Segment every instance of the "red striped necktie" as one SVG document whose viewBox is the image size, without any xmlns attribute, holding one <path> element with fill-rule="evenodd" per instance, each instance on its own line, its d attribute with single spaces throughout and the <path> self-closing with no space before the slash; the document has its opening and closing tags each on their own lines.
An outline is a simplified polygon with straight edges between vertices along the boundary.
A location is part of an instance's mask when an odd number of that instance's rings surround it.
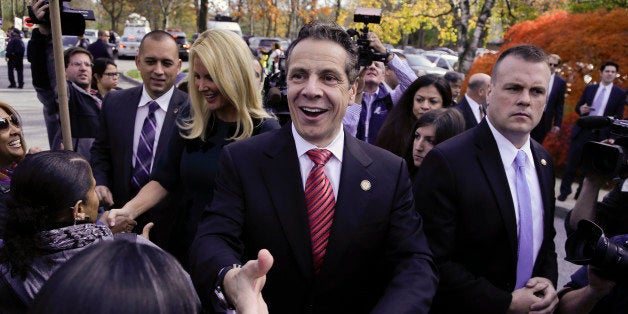
<svg viewBox="0 0 628 314">
<path fill-rule="evenodd" d="M 314 272 L 319 273 L 326 251 L 331 225 L 333 220 L 335 204 L 335 199 L 333 189 L 330 181 L 324 173 L 324 166 L 333 154 L 329 151 L 324 149 L 312 149 L 307 152 L 307 156 L 315 163 L 308 176 L 305 187 L 305 194 L 306 206 L 309 222 L 311 241 Z"/>
</svg>

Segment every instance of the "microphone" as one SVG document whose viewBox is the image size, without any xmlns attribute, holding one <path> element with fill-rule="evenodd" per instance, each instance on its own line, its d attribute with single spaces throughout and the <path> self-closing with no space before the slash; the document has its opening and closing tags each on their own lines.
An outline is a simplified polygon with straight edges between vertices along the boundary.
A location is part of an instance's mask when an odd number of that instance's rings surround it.
<svg viewBox="0 0 628 314">
<path fill-rule="evenodd" d="M 579 127 L 589 129 L 599 129 L 607 127 L 613 124 L 615 118 L 611 117 L 603 116 L 585 116 L 579 118 L 576 123 Z"/>
</svg>

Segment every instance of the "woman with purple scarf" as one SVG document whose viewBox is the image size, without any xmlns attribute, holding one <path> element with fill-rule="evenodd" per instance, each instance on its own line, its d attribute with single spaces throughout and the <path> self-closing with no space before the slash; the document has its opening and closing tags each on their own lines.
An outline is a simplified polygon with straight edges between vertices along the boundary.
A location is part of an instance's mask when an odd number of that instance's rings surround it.
<svg viewBox="0 0 628 314">
<path fill-rule="evenodd" d="M 86 247 L 104 241 L 114 240 L 111 230 L 103 223 L 95 223 L 98 212 L 98 198 L 95 192 L 95 183 L 89 163 L 80 155 L 71 151 L 47 151 L 28 155 L 20 162 L 11 177 L 11 189 L 7 203 L 7 220 L 4 239 L 0 239 L 0 313 L 25 313 L 42 286 L 57 268 Z M 139 243 L 150 243 L 141 236 L 134 239 Z"/>
</svg>

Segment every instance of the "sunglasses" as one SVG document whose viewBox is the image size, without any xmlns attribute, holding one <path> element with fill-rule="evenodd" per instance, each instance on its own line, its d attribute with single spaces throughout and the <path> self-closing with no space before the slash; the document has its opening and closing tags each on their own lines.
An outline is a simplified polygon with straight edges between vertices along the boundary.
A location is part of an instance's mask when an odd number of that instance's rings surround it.
<svg viewBox="0 0 628 314">
<path fill-rule="evenodd" d="M 560 65 L 557 63 L 549 63 L 549 66 L 557 67 Z"/>
<path fill-rule="evenodd" d="M 16 115 L 12 114 L 7 118 L 0 118 L 0 130 L 4 130 L 9 128 L 9 125 L 10 123 L 17 127 L 20 127 L 20 122 Z"/>
</svg>

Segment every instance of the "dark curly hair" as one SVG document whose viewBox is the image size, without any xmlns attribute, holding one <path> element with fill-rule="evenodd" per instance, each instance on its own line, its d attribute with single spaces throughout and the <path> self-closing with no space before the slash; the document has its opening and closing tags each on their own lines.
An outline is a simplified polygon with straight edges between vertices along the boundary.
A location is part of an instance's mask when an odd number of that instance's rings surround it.
<svg viewBox="0 0 628 314">
<path fill-rule="evenodd" d="M 11 181 L 11 189 L 7 205 L 8 216 L 4 241 L 4 245 L 0 250 L 0 263 L 5 264 L 11 269 L 12 275 L 18 275 L 25 278 L 35 258 L 45 254 L 36 246 L 35 235 L 41 231 L 55 229 L 74 224 L 73 207 L 78 200 L 84 200 L 91 186 L 93 177 L 89 163 L 78 153 L 65 150 L 57 151 L 48 151 L 27 155 L 20 163 L 14 172 Z"/>
</svg>

